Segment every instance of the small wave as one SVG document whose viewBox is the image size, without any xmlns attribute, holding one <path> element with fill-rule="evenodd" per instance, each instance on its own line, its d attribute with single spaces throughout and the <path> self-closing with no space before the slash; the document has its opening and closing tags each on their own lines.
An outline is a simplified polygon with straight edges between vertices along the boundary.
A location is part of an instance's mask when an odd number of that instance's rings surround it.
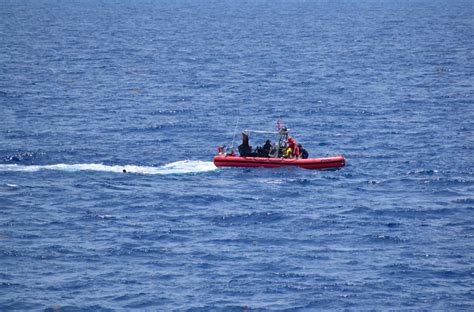
<svg viewBox="0 0 474 312">
<path fill-rule="evenodd" d="M 253 213 L 241 214 L 234 214 L 215 217 L 213 219 L 214 223 L 219 225 L 226 226 L 238 224 L 244 225 L 245 224 L 260 224 L 273 222 L 277 222 L 287 217 L 283 215 L 278 213 L 268 212 L 251 212 Z"/>
<path fill-rule="evenodd" d="M 72 172 L 81 171 L 95 171 L 119 173 L 154 174 L 168 175 L 171 174 L 182 174 L 206 172 L 212 171 L 218 169 L 212 162 L 188 160 L 187 160 L 170 163 L 159 167 L 128 165 L 123 166 L 113 165 L 115 166 L 100 164 L 65 164 L 43 165 L 27 165 L 5 164 L 0 164 L 0 171 L 27 172 L 36 172 L 42 170 L 51 170 Z"/>
<path fill-rule="evenodd" d="M 11 163 L 15 163 L 27 161 L 30 161 L 38 157 L 40 157 L 44 155 L 44 153 L 40 152 L 34 152 L 27 151 L 23 152 L 18 152 L 14 154 L 1 157 L 0 160 L 3 162 Z"/>
<path fill-rule="evenodd" d="M 412 170 L 408 172 L 408 175 L 434 175 L 440 173 L 440 171 L 439 170 L 431 169 L 418 169 L 416 170 Z"/>
</svg>

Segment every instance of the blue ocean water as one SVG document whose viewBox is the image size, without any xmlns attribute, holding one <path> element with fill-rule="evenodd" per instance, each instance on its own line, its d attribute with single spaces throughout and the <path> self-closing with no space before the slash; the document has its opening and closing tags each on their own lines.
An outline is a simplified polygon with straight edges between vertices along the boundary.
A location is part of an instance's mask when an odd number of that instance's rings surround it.
<svg viewBox="0 0 474 312">
<path fill-rule="evenodd" d="M 320 0 L 186 1 L 2 0 L 0 10 L 0 310 L 129 310 L 254 311 L 263 310 L 474 310 L 474 86 L 473 1 L 397 1 L 330 1 Z M 231 143 L 235 128 L 274 129 L 279 118 L 314 157 L 344 154 L 348 166 L 331 172 L 296 169 L 215 168 L 211 160 L 218 144 Z"/>
</svg>

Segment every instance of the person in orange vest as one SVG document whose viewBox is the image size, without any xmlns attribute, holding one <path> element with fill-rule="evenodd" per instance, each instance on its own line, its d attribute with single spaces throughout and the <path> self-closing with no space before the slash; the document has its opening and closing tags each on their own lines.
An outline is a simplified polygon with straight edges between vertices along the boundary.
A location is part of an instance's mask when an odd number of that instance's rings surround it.
<svg viewBox="0 0 474 312">
<path fill-rule="evenodd" d="M 295 139 L 291 137 L 289 137 L 288 140 L 288 147 L 287 152 L 289 154 L 290 158 L 298 158 L 300 154 L 300 152 Z M 289 149 L 291 149 L 291 151 L 288 150 Z"/>
</svg>

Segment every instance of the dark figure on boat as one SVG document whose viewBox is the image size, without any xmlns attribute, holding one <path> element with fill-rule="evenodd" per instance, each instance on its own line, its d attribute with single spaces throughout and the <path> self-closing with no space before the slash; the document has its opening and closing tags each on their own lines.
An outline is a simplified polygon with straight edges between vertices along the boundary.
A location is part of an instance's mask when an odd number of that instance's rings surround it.
<svg viewBox="0 0 474 312">
<path fill-rule="evenodd" d="M 303 148 L 301 144 L 296 145 L 298 146 L 301 158 L 303 159 L 307 159 L 309 156 L 309 154 L 306 149 Z"/>
<path fill-rule="evenodd" d="M 252 148 L 249 144 L 249 138 L 247 134 L 243 133 L 242 134 L 242 143 L 238 148 L 240 156 L 244 157 L 247 156 L 252 156 Z"/>
<path fill-rule="evenodd" d="M 266 140 L 266 142 L 263 147 L 264 154 L 267 155 L 264 157 L 268 157 L 273 147 L 270 140 Z"/>
<path fill-rule="evenodd" d="M 268 139 L 263 147 L 257 147 L 256 152 L 257 153 L 252 153 L 252 156 L 259 157 L 266 157 L 266 158 L 270 157 L 270 152 L 272 149 L 272 145 L 270 141 Z"/>
</svg>

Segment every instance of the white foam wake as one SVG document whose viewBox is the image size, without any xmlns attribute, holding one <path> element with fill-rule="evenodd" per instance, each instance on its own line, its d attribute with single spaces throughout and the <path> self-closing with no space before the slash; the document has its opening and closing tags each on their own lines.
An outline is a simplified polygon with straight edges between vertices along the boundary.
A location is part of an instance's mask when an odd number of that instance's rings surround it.
<svg viewBox="0 0 474 312">
<path fill-rule="evenodd" d="M 188 160 L 174 162 L 158 167 L 129 165 L 121 166 L 117 165 L 113 166 L 101 164 L 65 164 L 43 165 L 28 165 L 4 164 L 0 164 L 0 171 L 33 172 L 44 170 L 48 170 L 67 171 L 71 172 L 78 171 L 99 171 L 106 172 L 123 173 L 124 169 L 127 173 L 148 174 L 179 174 L 196 173 L 212 171 L 218 169 L 212 162 Z"/>
</svg>

